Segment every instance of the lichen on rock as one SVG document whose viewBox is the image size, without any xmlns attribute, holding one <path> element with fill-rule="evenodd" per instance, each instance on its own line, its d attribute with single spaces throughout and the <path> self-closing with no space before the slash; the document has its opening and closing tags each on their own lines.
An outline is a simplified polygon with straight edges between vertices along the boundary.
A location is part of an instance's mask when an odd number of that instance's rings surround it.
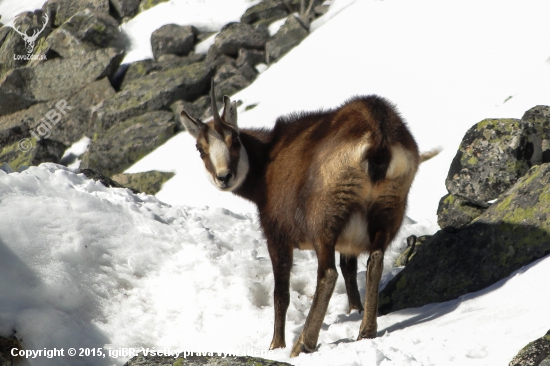
<svg viewBox="0 0 550 366">
<path fill-rule="evenodd" d="M 518 353 L 512 360 L 509 364 L 509 366 L 541 366 L 550 364 L 550 330 L 545 335 L 535 341 L 531 342 L 522 349 Z"/>
<path fill-rule="evenodd" d="M 514 271 L 550 253 L 550 164 L 536 165 L 481 215 L 460 230 L 449 228 L 437 232 L 410 261 L 404 269 L 386 287 L 380 294 L 380 310 L 382 314 L 406 308 L 417 307 L 430 303 L 447 301 L 468 293 L 480 290 L 508 276 Z"/>
</svg>

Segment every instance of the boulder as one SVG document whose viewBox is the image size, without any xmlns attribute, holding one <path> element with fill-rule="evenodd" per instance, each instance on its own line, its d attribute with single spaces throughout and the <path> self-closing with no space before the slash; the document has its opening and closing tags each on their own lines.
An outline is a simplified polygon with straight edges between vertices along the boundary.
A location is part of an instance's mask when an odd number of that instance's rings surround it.
<svg viewBox="0 0 550 366">
<path fill-rule="evenodd" d="M 409 262 L 414 256 L 421 248 L 423 244 L 427 242 L 432 236 L 430 235 L 425 235 L 418 237 L 412 235 L 407 238 L 407 246 L 406 248 L 396 261 L 395 265 L 399 267 L 406 266 Z"/>
<path fill-rule="evenodd" d="M 216 96 L 218 100 L 216 101 L 221 101 L 224 95 L 227 96 L 231 96 L 234 94 L 250 85 L 253 81 L 240 74 L 236 74 L 224 80 L 218 84 L 216 84 L 215 88 Z"/>
<path fill-rule="evenodd" d="M 527 140 L 533 144 L 533 154 L 532 161 L 536 164 L 550 162 L 550 106 L 539 105 L 525 112 L 522 119 L 526 126 L 526 134 Z"/>
<path fill-rule="evenodd" d="M 476 205 L 470 202 L 455 196 L 451 194 L 447 194 L 440 200 L 437 212 L 438 220 L 437 219 L 438 225 L 442 228 L 450 226 L 457 228 L 461 228 L 469 223 L 484 212 L 485 208 Z"/>
<path fill-rule="evenodd" d="M 309 32 L 303 25 L 293 14 L 287 18 L 285 23 L 281 26 L 277 32 L 266 44 L 265 48 L 267 61 L 270 63 L 280 59 L 285 54 L 300 43 L 304 39 L 308 36 Z"/>
<path fill-rule="evenodd" d="M 18 15 L 14 20 L 14 27 L 21 32 L 31 35 L 35 32 L 40 32 L 37 36 L 35 42 L 31 44 L 24 41 L 23 36 L 10 27 L 3 27 L 0 33 L 0 79 L 9 71 L 16 68 L 25 66 L 28 62 L 29 55 L 38 55 L 37 51 L 44 40 L 51 33 L 51 20 L 46 22 L 45 13 L 40 10 L 33 12 L 25 12 Z"/>
<path fill-rule="evenodd" d="M 57 141 L 50 139 L 42 139 L 38 141 L 27 139 L 15 142 L 2 148 L 0 152 L 0 162 L 6 162 L 14 171 L 18 171 L 22 166 L 35 166 L 45 162 L 59 163 L 60 160 L 67 146 Z"/>
<path fill-rule="evenodd" d="M 538 259 L 550 254 L 550 164 L 536 165 L 481 215 L 461 230 L 445 229 L 438 232 L 428 241 L 421 248 L 398 275 L 392 279 L 380 294 L 379 311 L 384 314 L 406 308 L 417 307 L 430 303 L 447 301 L 468 293 L 480 290 L 508 276 L 516 270 Z"/>
<path fill-rule="evenodd" d="M 50 17 L 51 24 L 55 27 L 59 27 L 71 17 L 80 11 L 87 9 L 102 13 L 109 14 L 110 10 L 109 4 L 109 0 L 48 0 L 42 8 Z"/>
<path fill-rule="evenodd" d="M 31 132 L 40 138 L 51 138 L 70 146 L 85 135 L 92 135 L 91 116 L 93 110 L 106 99 L 116 94 L 106 77 L 88 85 L 65 101 L 52 101 L 38 104 L 26 109 L 0 118 L 0 146 L 4 146 L 25 138 L 36 139 Z M 59 107 L 55 105 L 59 103 Z"/>
<path fill-rule="evenodd" d="M 149 9 L 161 3 L 169 1 L 170 0 L 141 0 L 139 7 L 139 12 L 144 11 Z"/>
<path fill-rule="evenodd" d="M 13 28 L 0 25 L 0 48 L 8 35 Z"/>
<path fill-rule="evenodd" d="M 35 105 L 27 109 L 8 115 L 0 117 L 0 147 L 9 145 L 24 138 L 32 138 L 30 132 L 36 128 L 41 123 L 40 120 L 44 118 L 46 113 L 50 110 L 50 103 L 46 102 Z"/>
<path fill-rule="evenodd" d="M 181 100 L 174 102 L 170 107 L 175 116 L 178 121 L 182 110 L 186 110 L 189 114 L 191 116 L 195 118 L 201 118 L 205 112 L 210 108 L 211 100 L 209 95 L 203 95 L 193 102 L 189 102 Z M 184 125 L 178 122 L 178 130 L 185 130 Z"/>
<path fill-rule="evenodd" d="M 467 131 L 453 160 L 445 183 L 448 192 L 456 197 L 460 197 L 481 207 L 487 207 L 489 201 L 494 199 L 514 185 L 519 178 L 526 173 L 533 164 L 540 163 L 533 159 L 534 146 L 525 136 L 525 125 L 521 120 L 513 119 L 486 119 L 475 125 Z"/>
<path fill-rule="evenodd" d="M 172 54 L 180 56 L 186 56 L 193 48 L 195 40 L 196 28 L 189 26 L 181 26 L 174 24 L 167 24 L 154 31 L 151 36 L 151 44 L 153 53 L 155 60 L 158 60 L 161 55 L 168 54 Z"/>
<path fill-rule="evenodd" d="M 57 139 L 62 142 L 71 145 L 79 140 L 84 136 L 93 136 L 97 131 L 96 126 L 93 125 L 93 113 L 107 100 L 115 96 L 116 93 L 107 78 L 103 78 L 88 85 L 82 89 L 72 97 L 67 100 L 68 104 L 73 108 L 62 120 L 61 123 L 57 124 L 54 132 Z"/>
<path fill-rule="evenodd" d="M 212 44 L 209 49 L 207 53 L 205 62 L 212 68 L 215 69 L 219 66 L 226 63 L 235 63 L 235 58 L 231 57 L 230 57 L 220 52 L 218 48 L 215 44 Z"/>
<path fill-rule="evenodd" d="M 261 63 L 266 63 L 266 55 L 264 51 L 254 50 L 240 49 L 237 57 L 235 65 L 239 67 L 246 65 L 253 67 Z"/>
<path fill-rule="evenodd" d="M 103 133 L 95 136 L 87 151 L 81 156 L 81 168 L 88 168 L 93 169 L 107 176 L 111 176 L 114 174 L 121 173 L 143 157 L 161 145 L 174 135 L 176 130 L 176 124 L 172 112 L 162 111 L 153 111 L 124 121 L 116 124 Z"/>
<path fill-rule="evenodd" d="M 12 356 L 11 351 L 14 348 L 19 349 L 23 349 L 23 348 L 18 339 L 13 335 L 9 337 L 0 337 L 0 366 L 9 366 L 16 365 L 20 358 Z"/>
<path fill-rule="evenodd" d="M 121 51 L 111 48 L 95 51 L 66 59 L 54 59 L 40 64 L 35 67 L 24 67 L 12 70 L 0 82 L 0 116 L 10 114 L 41 102 L 50 101 L 57 101 L 75 94 L 85 86 L 96 80 L 114 75 L 124 55 Z"/>
<path fill-rule="evenodd" d="M 255 357 L 243 356 L 226 356 L 222 355 L 216 356 L 198 356 L 194 355 L 177 358 L 175 361 L 173 356 L 144 356 L 142 352 L 128 361 L 124 366 L 163 366 L 167 365 L 182 366 L 267 366 L 290 366 L 290 364 L 282 362 Z"/>
<path fill-rule="evenodd" d="M 130 189 L 133 193 L 137 194 L 140 192 L 134 189 L 126 187 L 113 179 L 109 178 L 98 172 L 92 169 L 78 169 L 78 173 L 82 174 L 88 178 L 93 180 L 98 181 L 106 187 L 111 188 L 126 188 Z"/>
<path fill-rule="evenodd" d="M 286 17 L 291 13 L 298 12 L 300 9 L 300 0 L 293 0 L 289 1 L 279 0 L 266 0 L 268 1 L 263 1 L 247 9 L 245 13 L 241 17 L 241 22 L 244 23 L 250 24 L 262 21 L 268 24 L 273 21 L 279 19 Z"/>
<path fill-rule="evenodd" d="M 545 335 L 535 341 L 531 342 L 522 349 L 518 353 L 512 360 L 509 364 L 509 366 L 550 366 L 550 330 Z"/>
<path fill-rule="evenodd" d="M 63 58 L 68 58 L 77 55 L 83 55 L 89 52 L 102 48 L 114 47 L 122 51 L 124 47 L 118 23 L 114 18 L 107 14 L 103 13 L 95 12 L 89 9 L 84 9 L 74 15 L 57 29 L 47 38 L 43 47 L 39 51 L 43 53 L 47 53 L 51 50 L 55 52 Z"/>
<path fill-rule="evenodd" d="M 205 58 L 205 54 L 191 54 L 186 57 L 180 57 L 173 55 L 164 55 L 160 57 L 159 61 L 148 59 L 135 62 L 129 65 L 124 75 L 121 87 L 122 90 L 133 81 L 149 74 L 153 72 L 171 68 L 184 66 L 203 61 Z"/>
<path fill-rule="evenodd" d="M 137 14 L 139 10 L 140 0 L 110 0 L 110 2 L 115 11 L 117 15 L 120 19 L 127 18 L 132 18 Z"/>
<path fill-rule="evenodd" d="M 94 115 L 94 123 L 99 130 L 106 130 L 118 122 L 151 111 L 162 109 L 168 109 L 171 104 L 177 100 L 193 100 L 208 91 L 212 70 L 203 62 L 188 65 L 176 66 L 151 73 L 143 77 L 134 80 L 125 85 L 123 90 L 104 102 Z"/>
<path fill-rule="evenodd" d="M 236 57 L 240 48 L 262 50 L 269 38 L 269 33 L 266 26 L 262 26 L 254 27 L 248 24 L 242 23 L 228 23 L 218 34 L 215 39 L 215 45 L 220 52 L 228 56 Z"/>
<path fill-rule="evenodd" d="M 142 192 L 150 195 L 154 195 L 159 192 L 165 182 L 172 178 L 176 174 L 171 172 L 147 171 L 148 172 L 115 174 L 112 178 L 123 186 L 128 187 L 138 192 Z"/>
</svg>

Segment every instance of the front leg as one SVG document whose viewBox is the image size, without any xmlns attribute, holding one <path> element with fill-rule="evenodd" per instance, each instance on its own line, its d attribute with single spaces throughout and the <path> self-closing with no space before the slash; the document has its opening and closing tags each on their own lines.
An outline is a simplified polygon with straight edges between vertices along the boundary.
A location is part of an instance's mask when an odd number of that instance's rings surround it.
<svg viewBox="0 0 550 366">
<path fill-rule="evenodd" d="M 273 249 L 273 255 L 270 249 L 270 252 L 274 276 L 274 304 L 275 318 L 273 338 L 269 349 L 284 348 L 286 347 L 285 338 L 285 323 L 287 310 L 290 302 L 289 283 L 293 257 L 293 253 L 291 248 L 286 250 L 278 246 L 271 246 Z"/>
<path fill-rule="evenodd" d="M 348 313 L 351 313 L 352 310 L 357 310 L 360 314 L 363 310 L 363 305 L 361 302 L 358 288 L 357 283 L 357 257 L 353 255 L 348 256 L 341 253 L 340 256 L 340 265 L 342 273 L 344 278 L 348 299 L 349 309 Z"/>
<path fill-rule="evenodd" d="M 290 357 L 295 357 L 304 352 L 309 353 L 314 351 L 316 347 L 319 334 L 328 306 L 331 296 L 335 286 L 338 275 L 335 264 L 335 253 L 334 246 L 318 246 L 315 248 L 318 259 L 318 266 L 317 285 L 312 305 L 306 320 L 303 331 L 293 347 L 291 352 Z"/>
</svg>

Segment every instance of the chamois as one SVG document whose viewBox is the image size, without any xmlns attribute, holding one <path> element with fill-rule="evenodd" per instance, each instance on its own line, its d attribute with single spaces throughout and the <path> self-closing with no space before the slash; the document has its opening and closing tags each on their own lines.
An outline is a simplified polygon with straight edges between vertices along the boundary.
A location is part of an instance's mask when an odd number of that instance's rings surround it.
<svg viewBox="0 0 550 366">
<path fill-rule="evenodd" d="M 315 350 L 321 326 L 338 276 L 335 261 L 335 251 L 340 252 L 340 264 L 347 292 L 350 312 L 354 309 L 364 312 L 358 339 L 377 337 L 378 289 L 383 267 L 384 252 L 396 234 L 403 220 L 409 190 L 420 162 L 432 156 L 420 156 L 416 142 L 393 106 L 383 98 L 374 95 L 352 98 L 340 107 L 332 110 L 295 114 L 277 119 L 273 129 L 239 129 L 237 122 L 237 106 L 227 96 L 223 97 L 224 108 L 220 117 L 215 100 L 214 85 L 212 81 L 211 95 L 213 119 L 205 123 L 190 116 L 185 110 L 181 112 L 181 121 L 189 133 L 196 138 L 196 144 L 209 178 L 218 189 L 230 192 L 256 203 L 262 229 L 266 239 L 274 274 L 274 333 L 270 349 L 285 347 L 285 319 L 290 300 L 289 281 L 293 258 L 293 249 L 315 250 L 318 260 L 317 285 L 312 305 L 301 334 L 292 348 L 291 357 Z M 365 305 L 361 304 L 357 283 L 357 256 L 365 252 L 370 254 L 367 265 Z"/>
</svg>

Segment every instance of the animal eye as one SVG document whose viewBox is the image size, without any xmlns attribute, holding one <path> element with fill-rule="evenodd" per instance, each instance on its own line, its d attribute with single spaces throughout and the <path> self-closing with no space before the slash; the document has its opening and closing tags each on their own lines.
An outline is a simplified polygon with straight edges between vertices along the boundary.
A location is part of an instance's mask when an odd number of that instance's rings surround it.
<svg viewBox="0 0 550 366">
<path fill-rule="evenodd" d="M 201 159 L 205 154 L 205 152 L 200 144 L 197 144 L 196 147 L 197 151 L 200 153 Z"/>
<path fill-rule="evenodd" d="M 232 144 L 235 148 L 236 147 L 240 146 L 240 140 L 238 135 L 234 135 L 232 138 Z"/>
</svg>

